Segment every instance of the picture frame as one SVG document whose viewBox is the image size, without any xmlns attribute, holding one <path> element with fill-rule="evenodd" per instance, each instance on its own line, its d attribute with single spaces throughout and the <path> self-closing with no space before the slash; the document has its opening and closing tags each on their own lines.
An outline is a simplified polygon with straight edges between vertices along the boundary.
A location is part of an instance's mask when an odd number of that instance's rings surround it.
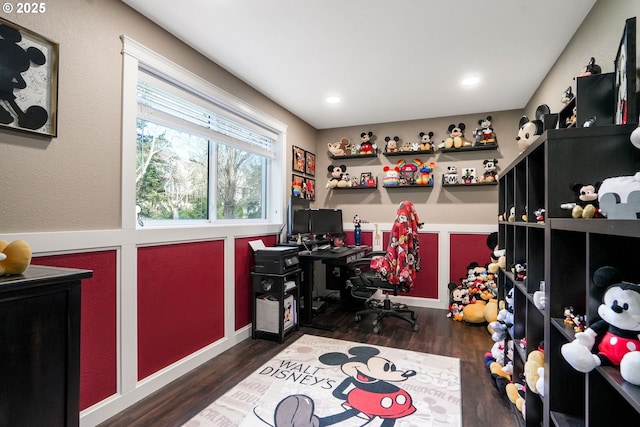
<svg viewBox="0 0 640 427">
<path fill-rule="evenodd" d="M 464 184 L 475 184 L 477 181 L 476 168 L 462 168 L 461 175 L 461 179 Z"/>
<path fill-rule="evenodd" d="M 9 81 L 0 82 L 0 85 L 14 87 L 12 92 L 0 93 L 0 128 L 13 130 L 51 137 L 57 137 L 58 72 L 59 62 L 59 44 L 43 36 L 7 20 L 0 18 L 0 34 L 10 54 L 0 57 L 0 68 L 6 71 L 3 78 Z M 26 61 L 30 66 L 25 70 L 23 65 Z"/>
<path fill-rule="evenodd" d="M 298 172 L 303 174 L 305 173 L 306 159 L 305 150 L 301 148 L 294 145 L 292 148 L 293 153 L 292 154 L 292 168 L 293 172 Z"/>
<path fill-rule="evenodd" d="M 371 172 L 362 172 L 360 176 L 360 186 L 372 186 L 372 184 L 373 176 Z M 373 183 L 374 187 L 375 183 Z"/>
<path fill-rule="evenodd" d="M 296 198 L 305 199 L 305 177 L 293 174 L 291 182 L 291 195 Z"/>
<path fill-rule="evenodd" d="M 624 29 L 614 63 L 615 67 L 615 72 L 614 95 L 615 100 L 614 115 L 614 124 L 618 124 L 637 123 L 638 119 L 637 110 L 636 79 L 636 17 L 626 19 Z"/>
<path fill-rule="evenodd" d="M 315 201 L 315 179 L 307 178 L 306 177 L 305 182 L 304 189 L 305 199 L 309 201 Z"/>
<path fill-rule="evenodd" d="M 315 176 L 315 154 L 308 151 L 306 151 L 305 154 L 305 160 L 306 158 L 305 167 L 305 173 L 310 176 Z"/>
</svg>

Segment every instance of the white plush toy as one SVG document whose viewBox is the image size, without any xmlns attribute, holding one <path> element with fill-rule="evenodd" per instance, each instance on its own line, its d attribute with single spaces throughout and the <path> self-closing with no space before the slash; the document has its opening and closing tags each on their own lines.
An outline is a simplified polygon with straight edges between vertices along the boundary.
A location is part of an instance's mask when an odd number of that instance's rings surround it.
<svg viewBox="0 0 640 427">
<path fill-rule="evenodd" d="M 634 175 L 614 177 L 605 179 L 599 188 L 598 193 L 598 198 L 600 213 L 609 219 L 638 219 L 637 213 L 640 213 L 640 171 Z M 640 138 L 639 132 L 638 138 Z"/>
</svg>

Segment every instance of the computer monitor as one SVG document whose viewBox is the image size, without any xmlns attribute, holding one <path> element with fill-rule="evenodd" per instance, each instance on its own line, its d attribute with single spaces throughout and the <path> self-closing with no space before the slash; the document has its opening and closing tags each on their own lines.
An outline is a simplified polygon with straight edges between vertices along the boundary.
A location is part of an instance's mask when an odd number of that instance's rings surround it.
<svg viewBox="0 0 640 427">
<path fill-rule="evenodd" d="M 294 213 L 299 210 L 310 209 L 310 203 L 308 200 L 299 198 L 299 197 L 290 196 L 289 201 L 287 212 L 287 235 L 291 237 L 297 237 L 298 232 L 301 234 L 309 234 L 308 223 L 307 219 L 307 226 L 306 231 L 299 231 L 295 232 L 293 231 L 294 217 Z"/>
<path fill-rule="evenodd" d="M 310 228 L 311 233 L 317 236 L 325 235 L 330 234 L 328 235 L 343 234 L 344 232 L 343 227 L 342 212 L 340 209 L 310 209 Z"/>
<path fill-rule="evenodd" d="M 310 233 L 310 209 L 300 209 L 294 211 L 293 214 L 291 228 L 291 236 L 293 237 L 299 234 L 304 235 Z"/>
</svg>

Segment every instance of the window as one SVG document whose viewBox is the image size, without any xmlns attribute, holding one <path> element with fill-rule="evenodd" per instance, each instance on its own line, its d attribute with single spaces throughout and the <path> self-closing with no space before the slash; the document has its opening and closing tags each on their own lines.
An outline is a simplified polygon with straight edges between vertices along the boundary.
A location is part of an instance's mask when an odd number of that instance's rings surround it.
<svg viewBox="0 0 640 427">
<path fill-rule="evenodd" d="M 282 163 L 286 127 L 241 101 L 123 36 L 125 84 L 123 95 L 124 109 L 123 144 L 135 144 L 135 191 L 129 181 L 133 181 L 133 169 L 123 162 L 123 211 L 125 215 L 133 201 L 127 194 L 135 195 L 135 207 L 138 226 L 153 224 L 174 224 L 246 222 L 282 223 L 283 188 Z M 135 143 L 131 137 L 133 126 L 128 125 L 132 111 L 127 114 L 127 98 L 131 103 L 135 94 Z"/>
<path fill-rule="evenodd" d="M 180 88 L 147 73 L 141 72 L 137 89 L 138 108 L 137 127 L 136 202 L 139 207 L 139 220 L 173 220 L 265 219 L 267 173 L 273 154 L 274 139 L 242 123 L 239 118 L 234 120 L 216 113 L 217 107 Z"/>
</svg>

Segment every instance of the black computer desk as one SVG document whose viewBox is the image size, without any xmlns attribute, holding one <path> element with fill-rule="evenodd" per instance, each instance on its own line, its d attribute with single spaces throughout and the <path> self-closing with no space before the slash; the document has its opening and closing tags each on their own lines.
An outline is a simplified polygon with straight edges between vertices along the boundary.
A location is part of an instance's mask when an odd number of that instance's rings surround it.
<svg viewBox="0 0 640 427">
<path fill-rule="evenodd" d="M 365 255 L 371 248 L 368 246 L 359 246 L 355 247 L 349 247 L 346 251 L 340 252 L 333 252 L 329 250 L 322 250 L 310 251 L 306 250 L 299 252 L 299 257 L 303 275 L 301 287 L 301 292 L 302 306 L 300 311 L 301 319 L 301 325 L 320 329 L 333 330 L 336 327 L 314 323 L 313 318 L 313 308 L 312 304 L 314 281 L 314 265 L 315 261 L 320 261 L 328 266 L 340 268 L 341 286 L 341 292 L 344 291 L 346 271 L 346 265 L 350 262 Z"/>
</svg>

